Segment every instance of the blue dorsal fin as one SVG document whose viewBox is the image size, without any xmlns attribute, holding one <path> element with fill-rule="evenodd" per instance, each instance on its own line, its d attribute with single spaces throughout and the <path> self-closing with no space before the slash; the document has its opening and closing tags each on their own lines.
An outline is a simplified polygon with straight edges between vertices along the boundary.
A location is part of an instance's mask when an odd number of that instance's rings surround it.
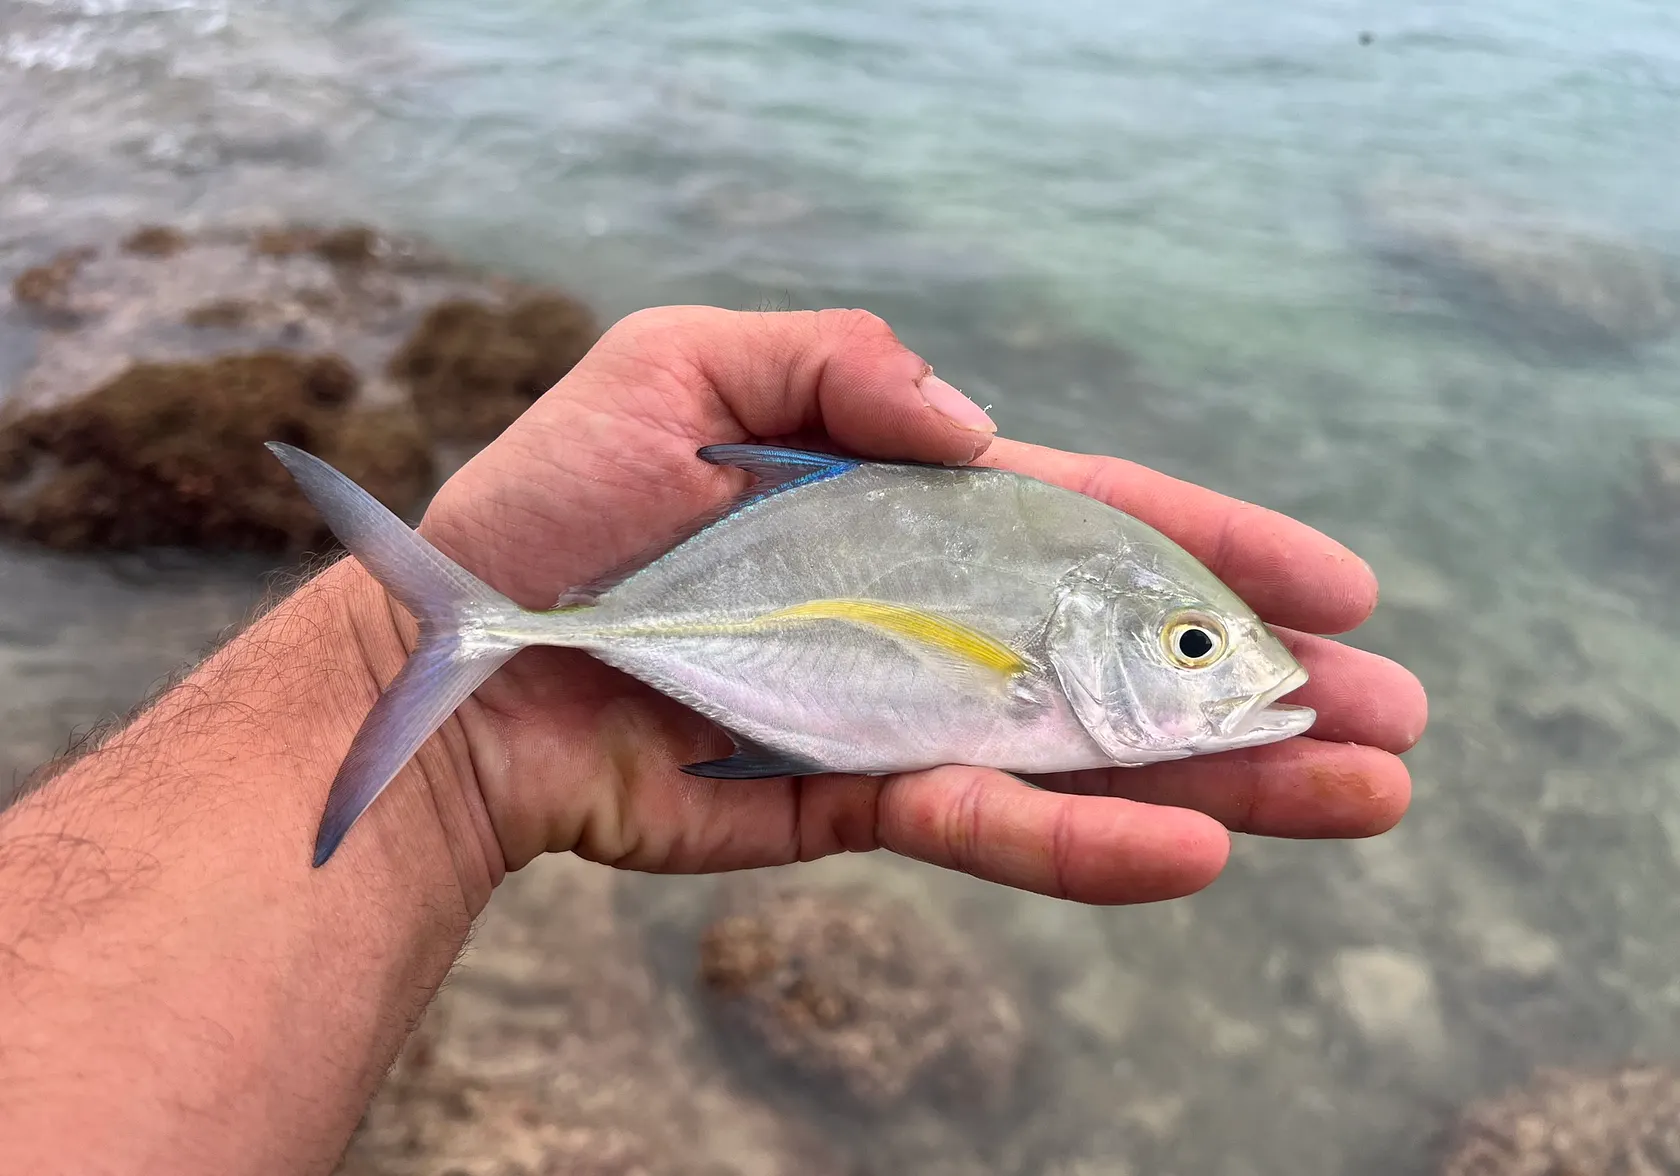
<svg viewBox="0 0 1680 1176">
<path fill-rule="evenodd" d="M 722 444 L 702 447 L 696 455 L 709 464 L 738 467 L 754 475 L 756 481 L 715 509 L 699 516 L 673 537 L 648 548 L 605 573 L 566 591 L 556 603 L 563 606 L 589 603 L 724 518 L 783 491 L 835 477 L 864 464 L 858 459 L 775 446 L 746 444 Z"/>
<path fill-rule="evenodd" d="M 750 491 L 753 497 L 766 496 L 794 483 L 836 476 L 863 463 L 858 459 L 776 446 L 748 444 L 722 444 L 703 447 L 696 453 L 701 459 L 715 465 L 735 466 L 753 474 L 760 482 Z"/>
</svg>

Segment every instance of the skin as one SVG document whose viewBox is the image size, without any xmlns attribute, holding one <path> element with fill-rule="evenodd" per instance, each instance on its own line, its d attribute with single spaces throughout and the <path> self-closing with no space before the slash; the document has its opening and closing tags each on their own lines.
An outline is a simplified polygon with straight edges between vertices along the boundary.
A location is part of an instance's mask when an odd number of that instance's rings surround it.
<svg viewBox="0 0 1680 1176">
<path fill-rule="evenodd" d="M 738 487 L 741 475 L 694 462 L 700 444 L 758 439 L 832 446 L 876 457 L 1007 466 L 1105 499 L 1175 537 L 1278 626 L 1314 678 L 1297 700 L 1320 711 L 1312 737 L 1206 759 L 1046 779 L 1040 791 L 993 772 L 953 767 L 877 780 L 831 777 L 750 784 L 689 778 L 676 765 L 725 753 L 728 741 L 694 714 L 578 652 L 524 651 L 449 720 L 372 808 L 325 869 L 310 869 L 310 848 L 330 781 L 363 715 L 412 647 L 413 623 L 352 560 L 337 564 L 285 599 L 129 725 L 0 814 L 0 1137 L 8 1167 L 23 1171 L 230 1173 L 330 1171 L 399 1045 L 443 979 L 498 881 L 543 852 L 570 852 L 622 868 L 668 872 L 725 871 L 884 848 L 993 881 L 1089 903 L 1148 902 L 1190 893 L 1212 882 L 1228 856 L 1231 830 L 1287 837 L 1364 837 L 1391 828 L 1409 802 L 1409 776 L 1398 757 L 1422 732 L 1427 710 L 1419 683 L 1398 665 L 1314 636 L 1356 626 L 1376 604 L 1376 581 L 1359 558 L 1302 524 L 1127 463 L 997 440 L 982 413 L 954 401 L 880 320 L 856 311 L 743 315 L 705 308 L 664 308 L 622 320 L 572 373 L 444 487 L 420 528 L 439 547 L 500 590 L 533 607 L 662 541 Z"/>
</svg>

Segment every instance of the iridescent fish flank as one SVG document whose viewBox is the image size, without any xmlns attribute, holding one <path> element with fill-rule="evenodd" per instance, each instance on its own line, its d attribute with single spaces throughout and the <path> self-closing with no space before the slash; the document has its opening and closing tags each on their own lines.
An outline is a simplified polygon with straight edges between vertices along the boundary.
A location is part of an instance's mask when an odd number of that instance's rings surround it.
<svg viewBox="0 0 1680 1176">
<path fill-rule="evenodd" d="M 698 451 L 702 461 L 749 470 L 757 484 L 657 557 L 612 582 L 566 589 L 553 610 L 525 610 L 455 564 L 338 471 L 306 452 L 270 444 L 347 550 L 417 618 L 420 634 L 415 653 L 368 713 L 333 784 L 317 838 L 314 864 L 324 864 L 362 813 L 441 723 L 519 649 L 538 644 L 583 650 L 698 711 L 730 733 L 736 748 L 730 757 L 683 767 L 694 776 L 744 780 L 840 771 L 875 775 L 960 763 L 1026 774 L 1145 764 L 1278 741 L 1307 731 L 1315 712 L 1278 701 L 1307 681 L 1304 669 L 1243 601 L 1182 548 L 1136 519 L 1088 497 L 1007 471 L 874 462 L 767 446 L 718 444 Z"/>
</svg>

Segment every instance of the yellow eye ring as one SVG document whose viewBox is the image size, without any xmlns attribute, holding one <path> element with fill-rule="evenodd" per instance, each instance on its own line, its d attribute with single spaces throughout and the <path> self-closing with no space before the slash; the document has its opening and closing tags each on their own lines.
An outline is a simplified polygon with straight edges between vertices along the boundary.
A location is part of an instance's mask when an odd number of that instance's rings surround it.
<svg viewBox="0 0 1680 1176">
<path fill-rule="evenodd" d="M 1180 612 L 1169 619 L 1162 632 L 1162 645 L 1169 661 L 1180 668 L 1193 669 L 1205 668 L 1216 663 L 1224 657 L 1230 645 L 1225 628 L 1217 619 L 1198 612 Z"/>
</svg>

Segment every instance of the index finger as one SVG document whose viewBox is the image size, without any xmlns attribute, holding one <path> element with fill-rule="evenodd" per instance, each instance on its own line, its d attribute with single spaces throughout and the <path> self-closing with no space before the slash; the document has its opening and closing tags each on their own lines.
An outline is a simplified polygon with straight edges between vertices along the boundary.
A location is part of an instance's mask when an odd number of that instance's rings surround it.
<svg viewBox="0 0 1680 1176">
<path fill-rule="evenodd" d="M 1230 837 L 1216 820 L 1194 810 L 1146 804 L 1111 796 L 1067 795 L 1034 789 L 1003 773 L 980 768 L 951 766 L 888 777 L 878 788 L 874 826 L 875 843 L 893 852 L 1010 887 L 1089 904 L 1111 905 L 1153 902 L 1189 895 L 1209 885 L 1224 867 L 1230 850 Z"/>
<path fill-rule="evenodd" d="M 863 310 L 743 312 L 693 305 L 643 310 L 617 322 L 578 369 L 577 383 L 606 369 L 626 388 L 664 379 L 673 402 L 689 412 L 694 444 L 737 439 L 736 428 L 755 438 L 781 438 L 818 431 L 848 451 L 869 457 L 956 465 L 968 462 L 991 442 L 996 426 L 980 407 L 933 373 L 931 366 L 903 344 L 885 321 Z M 725 419 L 705 406 L 712 400 Z"/>
<path fill-rule="evenodd" d="M 1350 550 L 1315 529 L 1289 517 L 1118 458 L 1061 451 L 999 437 L 975 464 L 1013 470 L 1090 496 L 1122 510 L 1167 535 L 1201 561 L 1267 621 L 1311 633 L 1328 634 L 1349 631 L 1369 617 L 1377 604 L 1377 582 L 1372 568 Z"/>
</svg>

